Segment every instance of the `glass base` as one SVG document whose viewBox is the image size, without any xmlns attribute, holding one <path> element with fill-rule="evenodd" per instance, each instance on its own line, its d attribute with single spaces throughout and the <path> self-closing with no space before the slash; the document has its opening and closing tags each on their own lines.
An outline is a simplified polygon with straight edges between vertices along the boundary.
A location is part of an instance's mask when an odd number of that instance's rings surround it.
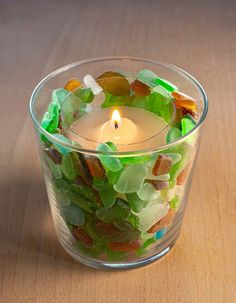
<svg viewBox="0 0 236 303">
<path fill-rule="evenodd" d="M 152 254 L 141 259 L 131 261 L 119 262 L 110 262 L 99 260 L 94 259 L 84 256 L 80 255 L 72 249 L 67 247 L 59 238 L 59 240 L 62 246 L 69 255 L 76 261 L 93 268 L 105 270 L 120 270 L 133 269 L 148 265 L 158 260 L 168 253 L 172 248 L 176 242 L 178 238 L 179 234 L 179 230 L 178 233 L 174 235 L 172 235 L 171 239 L 169 238 L 165 241 L 157 246 L 155 249 L 156 254 Z M 166 246 L 166 242 L 168 242 L 168 245 Z M 172 240 L 171 242 L 169 241 Z"/>
</svg>

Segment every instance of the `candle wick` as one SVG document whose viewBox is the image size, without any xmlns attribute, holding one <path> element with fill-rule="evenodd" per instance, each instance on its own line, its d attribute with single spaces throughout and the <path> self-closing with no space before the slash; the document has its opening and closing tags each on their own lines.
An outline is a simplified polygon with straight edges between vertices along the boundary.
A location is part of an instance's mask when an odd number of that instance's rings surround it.
<svg viewBox="0 0 236 303">
<path fill-rule="evenodd" d="M 118 129 L 118 123 L 119 122 L 115 121 L 114 122 L 115 129 Z"/>
</svg>

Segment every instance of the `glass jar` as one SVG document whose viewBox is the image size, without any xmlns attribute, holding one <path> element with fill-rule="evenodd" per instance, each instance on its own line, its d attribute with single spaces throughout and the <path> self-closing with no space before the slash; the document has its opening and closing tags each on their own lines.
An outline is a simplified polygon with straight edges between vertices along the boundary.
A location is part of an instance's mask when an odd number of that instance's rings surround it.
<svg viewBox="0 0 236 303">
<path fill-rule="evenodd" d="M 201 127 L 207 113 L 208 104 L 206 95 L 199 82 L 186 72 L 173 66 L 146 59 L 126 57 L 112 57 L 95 59 L 77 62 L 61 68 L 47 76 L 38 84 L 33 93 L 30 102 L 30 112 L 36 130 L 40 155 L 53 219 L 58 239 L 66 251 L 76 260 L 89 266 L 105 269 L 120 269 L 138 267 L 151 263 L 166 254 L 172 247 L 178 238 L 185 210 L 197 153 L 199 148 Z M 98 75 L 109 70 L 113 70 L 136 75 L 141 69 L 149 69 L 156 73 L 162 78 L 174 83 L 182 91 L 195 99 L 199 110 L 199 117 L 197 123 L 190 132 L 167 144 L 155 144 L 155 140 L 148 141 L 121 151 L 109 147 L 104 149 L 89 148 L 84 144 L 75 144 L 60 134 L 51 134 L 42 127 L 40 122 L 50 103 L 53 90 L 64 86 L 68 79 L 74 78 L 83 79 L 85 75 L 90 74 Z M 69 100 L 67 95 L 64 102 Z"/>
</svg>

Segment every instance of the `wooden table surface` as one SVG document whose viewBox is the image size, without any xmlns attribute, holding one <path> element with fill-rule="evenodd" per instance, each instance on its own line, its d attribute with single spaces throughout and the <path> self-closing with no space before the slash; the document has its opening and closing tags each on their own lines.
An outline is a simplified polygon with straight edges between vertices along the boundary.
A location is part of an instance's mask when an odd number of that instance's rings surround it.
<svg viewBox="0 0 236 303">
<path fill-rule="evenodd" d="M 0 165 L 0 302 L 81 302 L 116 303 L 170 302 L 227 303 L 236 302 L 236 180 L 235 176 L 236 124 L 236 101 L 235 97 L 236 67 L 236 2 L 215 0 L 181 1 L 122 1 L 75 1 L 30 1 L 2 0 L 0 4 L 0 128 L 1 132 Z M 176 245 L 169 255 L 149 266 L 137 270 L 117 272 L 98 271 L 76 263 L 64 252 L 56 239 L 38 159 L 33 126 L 28 113 L 28 101 L 33 88 L 42 77 L 60 66 L 82 59 L 109 55 L 128 55 L 146 57 L 180 66 L 198 78 L 207 91 L 210 103 L 210 109 L 205 125 L 202 143 L 181 235 Z"/>
</svg>

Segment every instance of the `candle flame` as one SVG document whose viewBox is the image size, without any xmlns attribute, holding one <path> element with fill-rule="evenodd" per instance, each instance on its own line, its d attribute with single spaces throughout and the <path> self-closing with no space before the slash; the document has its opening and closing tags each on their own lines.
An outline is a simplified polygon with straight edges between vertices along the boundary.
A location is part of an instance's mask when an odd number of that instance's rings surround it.
<svg viewBox="0 0 236 303">
<path fill-rule="evenodd" d="M 117 109 L 113 111 L 112 116 L 112 120 L 114 123 L 114 128 L 116 129 L 120 126 L 121 122 L 121 119 L 119 111 Z"/>
</svg>

